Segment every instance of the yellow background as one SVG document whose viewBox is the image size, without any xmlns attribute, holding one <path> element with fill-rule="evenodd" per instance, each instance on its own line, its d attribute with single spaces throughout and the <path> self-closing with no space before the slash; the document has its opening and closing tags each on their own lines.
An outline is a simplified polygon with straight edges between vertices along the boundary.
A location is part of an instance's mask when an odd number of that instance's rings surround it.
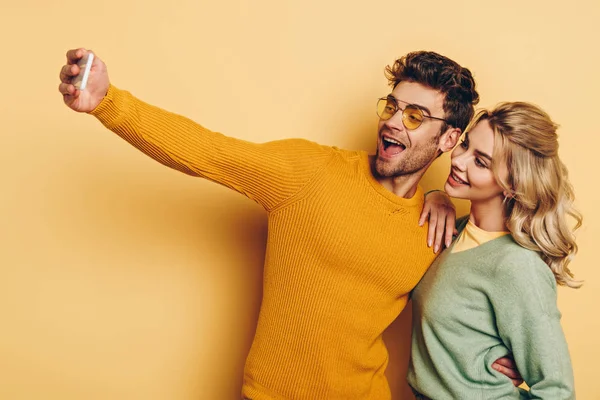
<svg viewBox="0 0 600 400">
<path fill-rule="evenodd" d="M 600 399 L 599 344 L 600 277 L 593 239 L 600 237 L 597 186 L 599 106 L 598 51 L 600 4 L 596 1 L 386 1 L 248 1 L 177 1 L 107 0 L 91 2 L 26 0 L 2 3 L 0 17 L 3 56 L 0 113 L 2 143 L 0 217 L 0 399 L 236 399 L 239 393 L 244 359 L 250 345 L 259 305 L 266 230 L 265 213 L 253 202 L 220 186 L 174 172 L 148 159 L 101 126 L 94 118 L 67 110 L 57 90 L 58 76 L 67 48 L 90 47 L 107 63 L 112 82 L 149 102 L 188 116 L 215 130 L 256 142 L 296 136 L 346 148 L 374 150 L 376 128 L 375 99 L 388 92 L 382 68 L 399 56 L 416 49 L 435 50 L 470 68 L 478 81 L 483 107 L 505 100 L 528 100 L 542 105 L 560 125 L 561 155 L 569 168 L 586 224 L 579 234 L 580 254 L 571 267 L 587 284 L 580 290 L 560 289 L 559 302 L 574 367 L 579 399 Z M 388 373 L 396 399 L 409 399 L 404 380 L 409 315 L 403 314 L 389 333 L 392 362 Z M 430 170 L 423 184 L 427 190 L 442 185 L 449 165 L 446 155 Z"/>
</svg>

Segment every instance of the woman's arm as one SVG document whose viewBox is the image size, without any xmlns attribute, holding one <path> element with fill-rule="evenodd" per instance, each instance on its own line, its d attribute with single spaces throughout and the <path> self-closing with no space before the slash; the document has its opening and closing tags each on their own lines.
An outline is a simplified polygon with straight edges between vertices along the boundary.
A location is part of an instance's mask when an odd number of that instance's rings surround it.
<svg viewBox="0 0 600 400">
<path fill-rule="evenodd" d="M 512 352 L 519 371 L 530 388 L 530 396 L 533 398 L 558 400 L 575 398 L 573 371 L 567 344 L 560 322 L 561 315 L 557 307 L 556 281 L 549 268 L 535 252 L 524 251 L 508 251 L 504 259 L 496 268 L 490 280 L 490 298 L 495 316 L 499 334 L 505 344 Z"/>
</svg>

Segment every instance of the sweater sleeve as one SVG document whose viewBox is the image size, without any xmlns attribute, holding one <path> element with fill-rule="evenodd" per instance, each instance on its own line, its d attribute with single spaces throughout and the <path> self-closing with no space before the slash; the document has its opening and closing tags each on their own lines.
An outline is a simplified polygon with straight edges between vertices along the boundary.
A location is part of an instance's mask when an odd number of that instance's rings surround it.
<svg viewBox="0 0 600 400">
<path fill-rule="evenodd" d="M 470 217 L 470 214 L 466 214 L 468 215 L 465 215 L 456 219 L 455 224 L 456 229 L 460 232 L 459 233 L 464 229 L 468 222 Z"/>
<path fill-rule="evenodd" d="M 229 137 L 209 130 L 189 119 L 143 102 L 132 95 L 111 85 L 105 98 L 91 114 L 100 120 L 106 127 L 155 160 L 169 167 L 190 175 L 206 178 L 235 190 L 254 200 L 269 211 L 299 192 L 331 158 L 333 153 L 332 148 L 301 139 L 290 139 L 258 144 Z"/>
<path fill-rule="evenodd" d="M 508 349 L 512 352 L 518 369 L 530 389 L 528 398 L 558 400 L 575 398 L 573 373 L 567 343 L 560 322 L 561 315 L 557 307 L 557 296 L 555 279 L 549 268 L 536 253 L 527 251 L 524 257 L 521 251 L 508 251 L 503 261 L 496 267 L 490 283 L 490 299 L 495 314 L 497 327 L 501 338 Z"/>
</svg>

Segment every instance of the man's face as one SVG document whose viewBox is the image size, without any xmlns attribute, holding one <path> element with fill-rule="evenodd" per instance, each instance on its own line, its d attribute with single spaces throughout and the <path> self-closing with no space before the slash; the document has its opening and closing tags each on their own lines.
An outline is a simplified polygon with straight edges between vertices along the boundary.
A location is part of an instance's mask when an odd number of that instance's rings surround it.
<svg viewBox="0 0 600 400">
<path fill-rule="evenodd" d="M 388 120 L 380 120 L 378 127 L 378 139 L 375 166 L 377 174 L 382 177 L 393 177 L 414 174 L 426 168 L 432 160 L 436 158 L 439 148 L 440 130 L 445 122 L 428 118 L 424 118 L 422 124 L 414 130 L 408 130 L 402 123 L 402 112 L 399 108 L 397 113 Z M 416 105 L 422 110 L 424 115 L 440 118 L 444 118 L 443 105 L 444 95 L 438 91 L 413 82 L 400 82 L 390 94 L 398 100 L 398 105 L 402 110 L 408 104 Z"/>
</svg>

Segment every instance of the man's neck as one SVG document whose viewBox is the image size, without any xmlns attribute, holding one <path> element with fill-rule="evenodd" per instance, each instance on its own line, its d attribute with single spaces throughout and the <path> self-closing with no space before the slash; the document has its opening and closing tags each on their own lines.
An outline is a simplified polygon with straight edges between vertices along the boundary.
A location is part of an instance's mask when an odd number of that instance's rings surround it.
<svg viewBox="0 0 600 400">
<path fill-rule="evenodd" d="M 371 168 L 371 172 L 374 178 L 385 188 L 397 196 L 404 198 L 411 198 L 415 195 L 419 183 L 427 168 L 425 168 L 420 171 L 407 175 L 388 177 L 383 177 L 378 174 L 377 173 L 374 166 L 374 157 L 370 157 Z"/>
</svg>

